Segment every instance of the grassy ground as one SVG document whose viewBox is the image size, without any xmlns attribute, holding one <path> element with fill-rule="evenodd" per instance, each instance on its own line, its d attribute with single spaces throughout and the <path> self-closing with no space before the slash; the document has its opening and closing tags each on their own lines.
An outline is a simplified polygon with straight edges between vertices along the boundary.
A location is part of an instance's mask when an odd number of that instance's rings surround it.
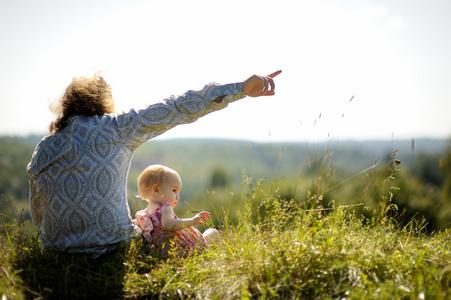
<svg viewBox="0 0 451 300">
<path fill-rule="evenodd" d="M 354 213 L 355 206 L 322 208 L 317 205 L 321 197 L 313 195 L 308 203 L 298 203 L 281 199 L 275 191 L 265 191 L 257 184 L 252 185 L 247 181 L 241 200 L 245 203 L 231 222 L 226 213 L 222 212 L 219 228 L 222 232 L 222 239 L 215 247 L 186 258 L 162 258 L 144 248 L 140 240 L 125 244 L 116 252 L 96 259 L 85 255 L 51 255 L 43 252 L 38 236 L 24 233 L 28 225 L 19 220 L 3 225 L 4 234 L 0 236 L 0 294 L 5 299 L 81 299 L 85 298 L 126 299 L 182 299 L 189 298 L 212 299 L 445 299 L 451 299 L 451 231 L 447 229 L 432 234 L 424 232 L 425 222 L 413 220 L 401 228 L 393 216 L 396 207 L 389 202 L 395 188 L 392 186 L 380 210 L 361 214 Z"/>
</svg>

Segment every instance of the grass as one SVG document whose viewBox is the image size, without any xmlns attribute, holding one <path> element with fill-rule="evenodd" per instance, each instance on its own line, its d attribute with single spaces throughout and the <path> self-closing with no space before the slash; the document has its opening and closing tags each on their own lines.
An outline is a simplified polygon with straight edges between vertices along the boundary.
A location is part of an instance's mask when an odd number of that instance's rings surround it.
<svg viewBox="0 0 451 300">
<path fill-rule="evenodd" d="M 2 224 L 4 234 L 0 236 L 0 294 L 7 299 L 78 299 L 99 297 L 113 299 L 184 299 L 189 298 L 212 299 L 437 299 L 451 299 L 451 231 L 447 229 L 427 234 L 424 221 L 413 219 L 403 227 L 396 220 L 396 207 L 391 201 L 396 190 L 396 162 L 387 177 L 388 188 L 378 210 L 368 210 L 362 214 L 353 210 L 361 206 L 335 206 L 332 201 L 326 208 L 319 206 L 323 195 L 311 192 L 304 203 L 282 198 L 273 184 L 269 187 L 245 177 L 241 201 L 244 205 L 231 217 L 227 211 L 221 212 L 218 228 L 222 233 L 222 240 L 215 247 L 186 258 L 171 257 L 167 258 L 159 257 L 143 246 L 139 239 L 123 245 L 117 252 L 99 258 L 94 258 L 86 255 L 52 254 L 44 253 L 37 234 L 25 234 L 28 224 L 19 218 L 10 224 Z"/>
</svg>

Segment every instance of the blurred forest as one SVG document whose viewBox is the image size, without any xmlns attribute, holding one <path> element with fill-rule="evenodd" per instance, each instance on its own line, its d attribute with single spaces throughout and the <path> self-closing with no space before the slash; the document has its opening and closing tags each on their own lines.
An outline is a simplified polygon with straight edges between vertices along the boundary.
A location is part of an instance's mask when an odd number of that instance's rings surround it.
<svg viewBox="0 0 451 300">
<path fill-rule="evenodd" d="M 354 205 L 356 212 L 370 215 L 380 209 L 382 203 L 387 201 L 390 189 L 393 185 L 397 189 L 392 200 L 397 208 L 397 216 L 402 224 L 414 218 L 423 222 L 428 230 L 442 229 L 451 225 L 451 146 L 449 140 L 424 139 L 416 140 L 356 141 L 298 142 L 286 143 L 256 143 L 236 140 L 186 139 L 176 139 L 172 140 L 154 139 L 141 146 L 135 153 L 128 180 L 128 199 L 132 216 L 147 203 L 137 198 L 136 180 L 141 170 L 151 164 L 158 163 L 165 164 L 178 171 L 182 178 L 183 186 L 179 203 L 175 210 L 179 217 L 201 210 L 210 210 L 214 222 L 231 215 L 244 205 L 240 200 L 244 192 L 258 185 L 266 194 L 280 195 L 281 199 L 292 200 L 302 203 L 316 201 L 316 206 L 327 208 L 333 205 Z M 26 220 L 31 220 L 28 208 L 28 179 L 26 168 L 36 145 L 43 136 L 24 137 L 0 137 L 0 224 L 9 223 L 20 215 Z M 393 169 L 393 159 L 401 161 L 397 168 L 394 181 L 387 180 Z"/>
</svg>

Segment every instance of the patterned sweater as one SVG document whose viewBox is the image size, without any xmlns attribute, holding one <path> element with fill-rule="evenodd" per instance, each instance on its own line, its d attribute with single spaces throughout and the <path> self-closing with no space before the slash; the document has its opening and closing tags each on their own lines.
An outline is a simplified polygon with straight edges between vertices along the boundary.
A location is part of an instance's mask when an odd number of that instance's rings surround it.
<svg viewBox="0 0 451 300">
<path fill-rule="evenodd" d="M 189 91 L 178 97 L 174 96 L 140 110 L 133 109 L 126 113 L 87 117 L 77 116 L 71 118 L 69 124 L 57 133 L 47 136 L 37 145 L 27 169 L 29 177 L 31 213 L 34 225 L 39 228 L 43 245 L 46 250 L 88 253 L 104 253 L 118 243 L 127 239 L 137 231 L 132 221 L 127 200 L 126 184 L 133 151 L 146 141 L 161 134 L 177 125 L 190 123 L 209 113 L 226 107 L 229 103 L 245 97 L 241 83 L 221 85 L 211 83 L 199 91 Z M 213 102 L 217 97 L 225 95 L 221 103 Z"/>
</svg>

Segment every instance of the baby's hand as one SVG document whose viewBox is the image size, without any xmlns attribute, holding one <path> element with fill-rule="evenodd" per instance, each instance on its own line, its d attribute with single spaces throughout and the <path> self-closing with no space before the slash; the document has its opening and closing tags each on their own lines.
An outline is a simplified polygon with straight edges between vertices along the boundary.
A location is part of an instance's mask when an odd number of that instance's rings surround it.
<svg viewBox="0 0 451 300">
<path fill-rule="evenodd" d="M 193 217 L 194 225 L 204 225 L 207 220 L 210 216 L 210 213 L 205 211 L 203 211 L 197 214 Z"/>
</svg>

